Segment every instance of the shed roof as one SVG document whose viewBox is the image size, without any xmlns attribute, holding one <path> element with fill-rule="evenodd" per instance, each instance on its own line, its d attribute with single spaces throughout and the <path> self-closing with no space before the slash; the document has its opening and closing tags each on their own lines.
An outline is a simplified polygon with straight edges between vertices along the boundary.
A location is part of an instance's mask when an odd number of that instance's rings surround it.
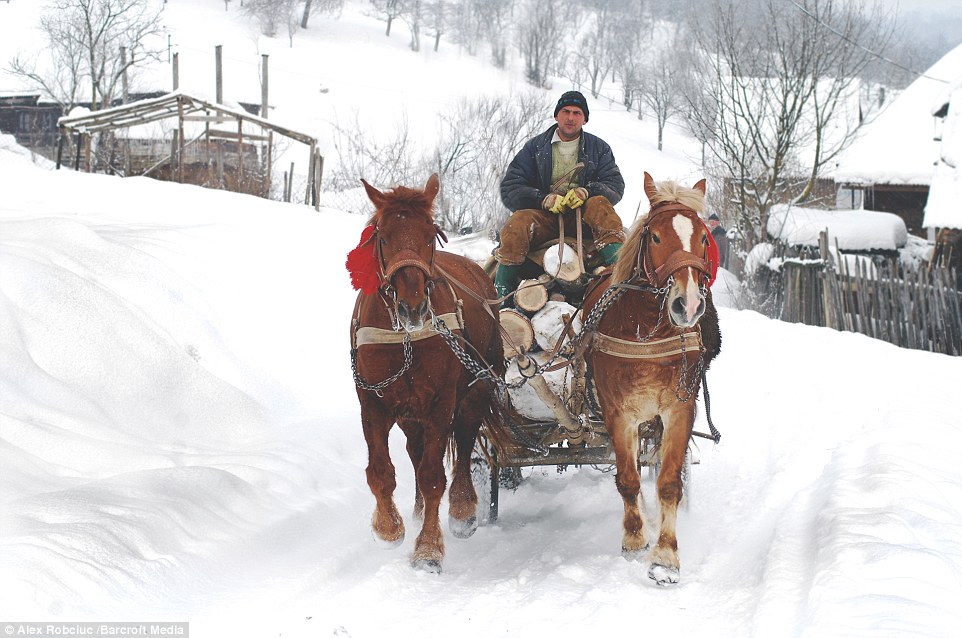
<svg viewBox="0 0 962 638">
<path fill-rule="evenodd" d="M 861 135 L 841 156 L 834 173 L 836 181 L 857 184 L 929 185 L 933 180 L 934 164 L 939 152 L 939 144 L 934 139 L 933 105 L 945 92 L 951 82 L 962 73 L 962 44 L 944 56 L 923 75 L 918 78 L 885 108 L 875 120 L 865 126 Z"/>
<path fill-rule="evenodd" d="M 182 91 L 176 91 L 161 96 L 83 114 L 63 117 L 57 121 L 61 127 L 88 134 L 103 131 L 151 123 L 179 116 L 181 108 L 185 118 L 206 118 L 220 115 L 236 120 L 256 124 L 265 129 L 274 131 L 308 145 L 316 144 L 316 137 L 282 126 L 277 123 L 252 114 L 243 109 L 214 103 L 204 99 L 192 96 Z"/>
</svg>

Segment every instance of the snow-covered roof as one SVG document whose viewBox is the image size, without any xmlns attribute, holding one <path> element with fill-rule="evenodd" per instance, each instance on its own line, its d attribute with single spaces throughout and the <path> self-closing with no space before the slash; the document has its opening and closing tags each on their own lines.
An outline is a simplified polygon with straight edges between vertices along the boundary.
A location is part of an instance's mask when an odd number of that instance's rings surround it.
<svg viewBox="0 0 962 638">
<path fill-rule="evenodd" d="M 819 233 L 828 229 L 829 246 L 833 249 L 837 246 L 842 250 L 895 250 L 906 245 L 908 233 L 904 221 L 896 214 L 862 210 L 826 210 L 780 205 L 772 209 L 767 226 L 769 235 L 793 245 L 818 246 Z"/>
<path fill-rule="evenodd" d="M 908 87 L 881 112 L 876 119 L 865 126 L 861 135 L 841 156 L 834 173 L 836 181 L 860 184 L 928 185 L 932 182 L 934 164 L 939 152 L 938 142 L 934 140 L 934 120 L 932 114 L 932 105 L 945 92 L 950 82 L 962 74 L 962 44 L 947 54 Z"/>
<path fill-rule="evenodd" d="M 940 112 L 947 102 L 948 107 L 943 126 L 940 150 L 924 212 L 923 227 L 930 228 L 962 228 L 962 72 L 942 105 L 934 105 L 933 110 Z"/>
</svg>

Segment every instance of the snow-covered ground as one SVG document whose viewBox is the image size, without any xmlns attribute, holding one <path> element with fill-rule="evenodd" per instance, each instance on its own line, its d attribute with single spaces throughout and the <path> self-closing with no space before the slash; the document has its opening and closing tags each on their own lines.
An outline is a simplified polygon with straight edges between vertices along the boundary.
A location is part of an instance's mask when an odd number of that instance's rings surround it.
<svg viewBox="0 0 962 638">
<path fill-rule="evenodd" d="M 721 445 L 700 444 L 701 464 L 694 468 L 689 502 L 678 523 L 684 582 L 670 591 L 649 585 L 644 566 L 619 556 L 621 506 L 612 475 L 589 468 L 529 470 L 520 489 L 502 494 L 500 520 L 465 542 L 449 538 L 444 575 L 415 574 L 408 565 L 414 533 L 395 551 L 379 551 L 368 531 L 373 502 L 363 478 L 366 458 L 348 359 L 347 326 L 354 295 L 342 263 L 365 218 L 155 181 L 48 172 L 4 151 L 0 164 L 7 186 L 0 208 L 0 527 L 0 618 L 56 620 L 178 619 L 190 621 L 194 636 L 539 635 L 544 632 L 615 631 L 628 625 L 700 636 L 954 636 L 962 624 L 962 467 L 955 458 L 962 444 L 962 422 L 955 401 L 962 360 L 898 348 L 857 335 L 771 321 L 751 312 L 721 309 L 724 348 L 709 374 L 714 420 L 724 433 Z M 399 473 L 398 503 L 412 525 L 413 479 L 400 436 L 392 440 Z"/>
<path fill-rule="evenodd" d="M 443 575 L 412 572 L 408 562 L 414 541 L 413 478 L 400 433 L 391 440 L 400 482 L 396 498 L 410 530 L 401 548 L 381 551 L 368 533 L 373 501 L 365 482 L 366 457 L 348 354 L 348 322 L 354 298 L 343 263 L 366 218 L 156 181 L 54 172 L 33 165 L 24 154 L 0 149 L 0 585 L 0 620 L 45 621 L 184 620 L 194 636 L 477 636 L 653 632 L 700 636 L 957 636 L 962 621 L 962 485 L 962 418 L 955 402 L 962 360 L 899 348 L 861 336 L 772 321 L 752 312 L 720 309 L 724 346 L 709 374 L 713 419 L 724 435 L 719 446 L 703 443 L 679 524 L 682 584 L 663 590 L 649 584 L 645 564 L 626 562 L 620 554 L 622 508 L 612 474 L 592 468 L 528 469 L 520 489 L 501 493 L 501 519 L 462 542 L 449 535 Z M 696 174 L 680 140 L 673 154 L 654 152 L 651 124 L 593 102 L 589 126 L 611 142 L 630 185 L 622 217 L 630 221 L 640 200 L 640 170 L 687 181 Z M 405 52 L 401 36 L 385 45 L 380 25 L 354 14 L 350 28 L 414 61 L 403 72 L 435 64 L 437 85 L 469 87 L 469 79 L 445 76 L 431 54 Z M 309 48 L 346 38 L 329 19 L 315 21 Z M 177 37 L 183 43 L 214 23 L 199 19 Z M 0 3 L 0 32 L 13 31 L 2 15 L 27 3 Z M 402 92 L 412 112 L 433 102 L 426 89 L 421 102 Z M 358 69 L 378 56 L 357 46 Z M 210 12 L 224 4 L 210 0 L 197 9 Z M 644 485 L 654 521 L 651 479 Z M 467 252 L 479 247 L 451 241 Z"/>
</svg>

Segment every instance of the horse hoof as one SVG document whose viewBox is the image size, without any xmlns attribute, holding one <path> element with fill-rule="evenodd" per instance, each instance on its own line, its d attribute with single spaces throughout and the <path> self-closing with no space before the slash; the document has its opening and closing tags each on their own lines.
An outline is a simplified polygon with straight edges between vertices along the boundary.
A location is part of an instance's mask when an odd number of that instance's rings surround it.
<svg viewBox="0 0 962 638">
<path fill-rule="evenodd" d="M 660 564 L 652 564 L 648 571 L 648 575 L 658 586 L 663 587 L 672 586 L 678 584 L 680 575 L 679 568 Z"/>
<path fill-rule="evenodd" d="M 382 537 L 372 528 L 372 536 L 379 547 L 383 549 L 392 549 L 396 548 L 402 544 L 405 536 L 403 529 L 399 536 L 393 539 L 386 539 Z"/>
<path fill-rule="evenodd" d="M 476 531 L 479 525 L 477 516 L 473 515 L 464 520 L 459 520 L 449 516 L 449 528 L 454 537 L 461 539 L 466 539 L 471 537 Z"/>
<path fill-rule="evenodd" d="M 442 568 L 440 560 L 432 559 L 418 559 L 412 561 L 412 567 L 416 570 L 436 574 L 441 574 Z"/>
<path fill-rule="evenodd" d="M 626 547 L 622 546 L 622 555 L 625 560 L 636 562 L 640 562 L 649 550 L 649 545 L 647 544 L 639 549 L 630 549 Z"/>
</svg>

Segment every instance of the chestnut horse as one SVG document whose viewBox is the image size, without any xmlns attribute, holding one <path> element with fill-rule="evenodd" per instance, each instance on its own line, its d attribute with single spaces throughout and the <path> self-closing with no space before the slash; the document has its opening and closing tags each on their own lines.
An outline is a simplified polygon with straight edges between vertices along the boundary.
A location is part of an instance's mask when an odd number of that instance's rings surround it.
<svg viewBox="0 0 962 638">
<path fill-rule="evenodd" d="M 644 185 L 652 209 L 632 228 L 609 277 L 588 293 L 584 307 L 586 322 L 596 327 L 586 356 L 593 376 L 593 384 L 616 455 L 616 484 L 624 504 L 622 552 L 627 559 L 640 559 L 648 550 L 640 501 L 639 430 L 645 422 L 660 420 L 662 431 L 660 451 L 661 468 L 657 478 L 657 492 L 661 517 L 656 547 L 650 554 L 649 577 L 661 586 L 678 583 L 680 569 L 675 528 L 677 509 L 683 493 L 682 471 L 695 417 L 695 402 L 703 371 L 721 348 L 718 321 L 707 286 L 713 268 L 708 260 L 711 233 L 698 215 L 704 208 L 705 180 L 699 181 L 691 190 L 667 181 L 656 186 L 649 174 L 645 172 Z"/>
<path fill-rule="evenodd" d="M 407 438 L 407 451 L 416 473 L 415 517 L 424 519 L 411 561 L 414 568 L 440 573 L 444 548 L 438 509 L 446 486 L 445 455 L 452 437 L 455 462 L 449 498 L 449 529 L 458 538 L 468 538 L 479 525 L 475 513 L 478 499 L 470 477 L 470 454 L 482 423 L 495 430 L 504 426 L 496 395 L 486 383 L 473 383 L 476 375 L 468 371 L 439 332 L 449 329 L 461 348 L 477 361 L 489 362 L 491 374 L 504 375 L 503 348 L 496 315 L 484 307 L 483 300 L 496 298 L 493 284 L 478 264 L 458 255 L 436 250 L 436 241 L 445 237 L 434 221 L 432 208 L 440 187 L 437 174 L 430 176 L 423 191 L 400 186 L 386 193 L 361 180 L 376 210 L 368 225 L 368 239 L 356 251 L 369 247 L 376 262 L 376 289 L 358 294 L 351 331 L 352 352 L 363 431 L 368 448 L 367 482 L 377 502 L 371 523 L 376 540 L 388 547 L 398 546 L 405 536 L 405 526 L 392 498 L 397 482 L 388 446 L 389 432 L 396 422 Z"/>
</svg>

